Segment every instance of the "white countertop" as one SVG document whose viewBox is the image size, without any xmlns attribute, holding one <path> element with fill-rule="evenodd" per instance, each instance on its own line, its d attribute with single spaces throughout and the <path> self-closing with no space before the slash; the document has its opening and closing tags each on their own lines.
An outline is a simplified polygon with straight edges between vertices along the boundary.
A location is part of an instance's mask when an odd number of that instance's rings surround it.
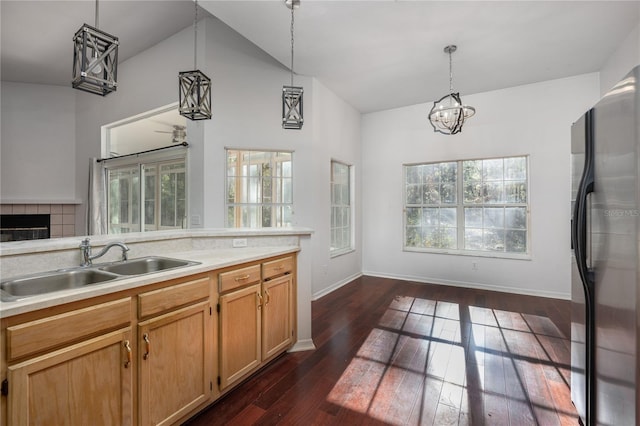
<svg viewBox="0 0 640 426">
<path fill-rule="evenodd" d="M 55 292 L 26 298 L 10 302 L 0 302 L 0 319 L 24 313 L 99 296 L 139 287 L 150 284 L 213 270 L 270 257 L 296 252 L 301 249 L 296 246 L 281 246 L 279 247 L 255 247 L 207 250 L 198 250 L 174 253 L 169 257 L 201 263 L 196 265 L 132 277 L 121 278 L 103 283 L 91 285 L 85 287 Z M 237 235 L 237 230 L 233 231 L 226 235 Z M 190 230 L 188 236 L 193 237 L 194 231 Z M 72 242 L 77 245 L 77 237 Z M 167 238 L 177 238 L 173 235 Z M 299 229 L 296 234 L 300 234 Z"/>
</svg>

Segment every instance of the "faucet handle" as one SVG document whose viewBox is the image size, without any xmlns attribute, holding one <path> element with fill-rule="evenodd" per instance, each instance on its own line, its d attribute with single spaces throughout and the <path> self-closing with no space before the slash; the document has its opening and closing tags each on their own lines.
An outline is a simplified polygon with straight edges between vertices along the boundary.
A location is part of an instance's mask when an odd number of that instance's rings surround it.
<svg viewBox="0 0 640 426">
<path fill-rule="evenodd" d="M 83 239 L 81 243 L 81 247 L 85 247 L 90 246 L 90 240 L 87 236 L 87 238 Z"/>
</svg>

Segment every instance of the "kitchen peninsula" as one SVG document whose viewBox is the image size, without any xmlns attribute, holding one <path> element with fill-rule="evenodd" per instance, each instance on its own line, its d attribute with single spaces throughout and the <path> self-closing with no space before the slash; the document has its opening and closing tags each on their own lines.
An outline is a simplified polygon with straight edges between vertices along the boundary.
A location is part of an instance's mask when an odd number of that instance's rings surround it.
<svg viewBox="0 0 640 426">
<path fill-rule="evenodd" d="M 129 263 L 144 256 L 163 256 L 191 261 L 188 266 L 135 276 L 127 276 L 77 289 L 48 293 L 0 303 L 1 329 L 2 419 L 5 424 L 26 424 L 40 416 L 83 423 L 101 418 L 108 423 L 133 424 L 177 424 L 205 407 L 283 352 L 312 349 L 310 299 L 310 261 L 307 248 L 312 231 L 304 227 L 267 230 L 239 230 L 235 229 L 174 231 L 91 237 L 91 245 L 97 249 L 115 241 L 124 242 L 129 249 Z M 0 246 L 0 263 L 3 281 L 25 274 L 76 267 L 81 263 L 80 237 L 50 240 L 15 242 Z M 120 261 L 120 250 L 111 250 L 93 266 Z"/>
</svg>

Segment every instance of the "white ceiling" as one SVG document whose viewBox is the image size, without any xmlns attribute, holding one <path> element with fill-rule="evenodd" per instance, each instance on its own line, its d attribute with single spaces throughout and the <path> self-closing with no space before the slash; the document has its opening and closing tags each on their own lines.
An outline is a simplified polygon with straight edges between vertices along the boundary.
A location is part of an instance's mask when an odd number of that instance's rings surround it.
<svg viewBox="0 0 640 426">
<path fill-rule="evenodd" d="M 634 1 L 395 1 L 391 0 L 361 1 L 301 0 L 301 7 L 295 11 L 295 72 L 314 76 L 363 113 L 435 100 L 448 93 L 449 83 L 448 56 L 442 51 L 446 45 L 455 44 L 459 50 L 453 54 L 454 89 L 463 95 L 598 71 L 638 22 L 640 2 Z M 244 1 L 212 1 L 202 0 L 199 4 L 288 67 L 290 62 L 289 30 L 290 12 L 282 0 Z"/>
<path fill-rule="evenodd" d="M 591 72 L 598 71 L 639 21 L 640 1 L 483 1 L 303 0 L 296 11 L 295 72 L 315 77 L 360 111 L 368 112 L 435 100 L 448 92 L 448 57 L 442 50 L 447 43 L 459 45 L 454 56 L 454 89 L 464 95 Z M 72 36 L 84 22 L 93 24 L 95 2 L 91 0 L 61 1 L 0 0 L 1 28 L 0 64 L 2 80 L 65 85 L 70 85 L 72 58 Z M 144 1 L 100 0 L 100 28 L 120 38 L 119 60 L 123 61 L 193 23 L 193 4 L 191 0 L 148 0 Z M 290 59 L 289 32 L 290 12 L 281 0 L 243 1 L 199 0 L 200 6 L 230 26 L 288 67 Z"/>
</svg>

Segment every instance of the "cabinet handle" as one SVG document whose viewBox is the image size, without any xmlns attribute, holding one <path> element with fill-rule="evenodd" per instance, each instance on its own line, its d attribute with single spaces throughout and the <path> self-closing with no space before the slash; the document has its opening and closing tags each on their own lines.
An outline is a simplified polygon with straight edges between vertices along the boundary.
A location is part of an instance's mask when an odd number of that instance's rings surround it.
<svg viewBox="0 0 640 426">
<path fill-rule="evenodd" d="M 258 306 L 257 306 L 259 310 L 261 308 L 263 299 L 259 291 L 257 292 L 256 293 L 256 294 L 258 298 Z"/>
<path fill-rule="evenodd" d="M 247 275 L 240 277 L 236 277 L 234 280 L 237 282 L 248 280 L 250 278 L 250 274 L 247 274 Z"/>
<path fill-rule="evenodd" d="M 275 272 L 276 271 L 279 271 L 283 269 L 285 267 L 281 265 L 278 266 L 274 267 Z"/>
<path fill-rule="evenodd" d="M 150 354 L 150 343 L 148 334 L 144 333 L 146 334 L 143 334 L 143 340 L 145 341 L 146 347 L 146 351 L 144 355 L 143 354 L 143 359 L 146 360 L 149 358 Z"/>
<path fill-rule="evenodd" d="M 268 291 L 268 290 L 265 289 L 264 291 L 265 295 L 265 305 L 267 305 L 270 301 L 270 295 Z"/>
<path fill-rule="evenodd" d="M 124 367 L 127 368 L 129 367 L 132 361 L 132 352 L 131 348 L 130 343 L 127 339 L 125 342 L 124 340 L 124 347 L 126 351 L 127 355 L 127 359 L 125 363 L 124 362 Z"/>
</svg>

